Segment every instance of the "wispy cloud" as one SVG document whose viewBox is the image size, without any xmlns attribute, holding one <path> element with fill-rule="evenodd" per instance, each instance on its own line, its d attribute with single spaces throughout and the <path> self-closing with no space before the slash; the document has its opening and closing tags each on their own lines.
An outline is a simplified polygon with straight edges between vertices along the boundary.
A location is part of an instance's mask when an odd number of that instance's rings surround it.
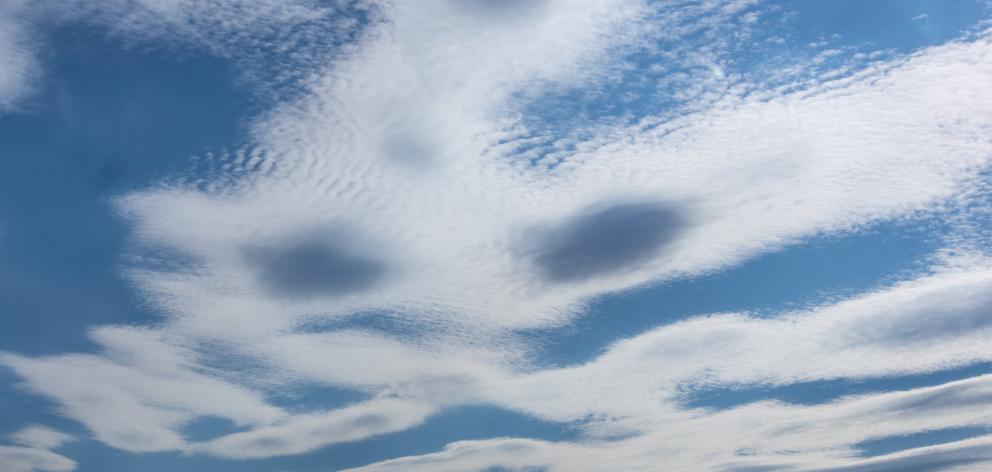
<svg viewBox="0 0 992 472">
<path fill-rule="evenodd" d="M 21 105 L 21 101 L 33 91 L 34 87 L 33 81 L 39 73 L 39 66 L 31 37 L 22 14 L 24 2 L 12 1 L 0 5 L 0 113 L 18 109 Z"/>
</svg>

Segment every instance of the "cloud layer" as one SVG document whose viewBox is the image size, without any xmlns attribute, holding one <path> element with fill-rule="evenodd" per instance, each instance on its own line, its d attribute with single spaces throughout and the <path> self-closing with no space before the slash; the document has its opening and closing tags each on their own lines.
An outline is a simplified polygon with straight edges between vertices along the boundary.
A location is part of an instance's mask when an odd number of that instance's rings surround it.
<svg viewBox="0 0 992 472">
<path fill-rule="evenodd" d="M 717 272 L 824 234 L 851 234 L 881 221 L 918 220 L 959 212 L 982 187 L 992 150 L 992 35 L 986 30 L 884 61 L 863 63 L 854 58 L 823 78 L 787 84 L 716 73 L 731 43 L 709 41 L 730 28 L 759 39 L 756 23 L 769 10 L 758 2 L 510 1 L 496 3 L 461 0 L 323 4 L 258 1 L 230 2 L 142 1 L 128 9 L 115 2 L 76 2 L 73 12 L 48 4 L 18 11 L 33 26 L 46 11 L 59 21 L 92 21 L 129 40 L 195 47 L 242 65 L 247 79 L 293 84 L 252 126 L 252 144 L 229 155 L 222 176 L 182 176 L 116 198 L 116 209 L 134 227 L 127 278 L 163 318 L 154 326 L 100 326 L 89 332 L 100 351 L 33 357 L 4 352 L 0 362 L 104 444 L 133 453 L 172 451 L 238 459 L 291 455 L 413 428 L 458 405 L 492 405 L 576 429 L 582 438 L 570 443 L 512 437 L 456 442 L 435 453 L 380 462 L 357 470 L 484 470 L 494 466 L 560 470 L 722 470 L 895 470 L 901 468 L 977 470 L 992 461 L 989 436 L 871 458 L 861 457 L 860 442 L 965 426 L 992 427 L 992 378 L 986 375 L 913 390 L 868 393 L 809 406 L 764 400 L 724 410 L 686 407 L 699 388 L 773 387 L 820 380 L 881 378 L 926 373 L 992 361 L 992 262 L 981 250 L 937 258 L 925 273 L 818 307 L 760 317 L 746 312 L 697 316 L 621 340 L 590 361 L 560 368 L 541 365 L 525 331 L 566 327 L 598 296 Z M 555 137 L 524 113 L 545 94 L 600 90 L 633 54 L 663 54 L 675 42 L 672 61 L 709 76 L 694 93 L 674 98 L 667 110 L 634 120 L 582 125 L 577 132 Z M 73 470 L 73 462 L 50 451 L 68 439 L 52 430 L 24 429 L 0 454 L 21 470 Z M 362 400 L 301 411 L 275 402 L 279 392 L 302 385 L 359 391 Z M 29 65 L 0 72 L 0 108 L 19 99 Z M 190 439 L 186 428 L 203 418 L 228 419 L 237 430 L 204 440 Z M 0 18 L 0 52 L 17 46 L 10 64 L 31 64 L 31 53 Z M 146 250 L 179 253 L 190 262 L 167 270 L 139 263 Z M 288 56 L 261 72 L 269 54 Z M 386 328 L 367 322 L 372 315 L 386 318 Z"/>
</svg>

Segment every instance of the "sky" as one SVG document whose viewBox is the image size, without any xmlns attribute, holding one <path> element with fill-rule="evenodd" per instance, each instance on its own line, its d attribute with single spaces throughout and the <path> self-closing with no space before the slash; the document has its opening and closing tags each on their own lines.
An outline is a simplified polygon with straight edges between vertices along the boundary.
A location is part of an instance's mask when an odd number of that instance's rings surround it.
<svg viewBox="0 0 992 472">
<path fill-rule="evenodd" d="M 146 0 L 0 0 L 0 472 L 232 471 L 260 472 L 389 471 L 982 471 L 992 467 L 992 3 L 985 0 Z"/>
</svg>

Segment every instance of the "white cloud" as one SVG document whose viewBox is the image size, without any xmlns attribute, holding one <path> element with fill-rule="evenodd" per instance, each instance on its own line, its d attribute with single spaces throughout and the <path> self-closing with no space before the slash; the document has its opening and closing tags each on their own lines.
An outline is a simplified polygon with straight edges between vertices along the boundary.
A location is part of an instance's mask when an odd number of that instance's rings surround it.
<svg viewBox="0 0 992 472">
<path fill-rule="evenodd" d="M 8 446 L 0 445 L 0 462 L 4 471 L 15 472 L 66 472 L 75 470 L 77 462 L 49 450 L 57 448 L 74 439 L 71 435 L 39 425 L 33 425 L 21 429 L 9 435 L 8 439 L 18 446 Z"/>
<path fill-rule="evenodd" d="M 166 342 L 162 333 L 144 330 L 121 328 L 101 328 L 93 332 L 93 338 L 107 348 L 102 355 L 86 355 L 76 354 L 34 359 L 7 354 L 0 358 L 0 362 L 10 367 L 23 379 L 30 390 L 56 399 L 62 412 L 86 425 L 100 441 L 117 448 L 134 452 L 180 450 L 186 445 L 179 430 L 200 416 L 212 416 L 229 419 L 238 425 L 266 424 L 282 417 L 284 413 L 280 409 L 266 404 L 259 394 L 205 373 L 197 366 L 194 353 Z"/>
<path fill-rule="evenodd" d="M 12 472 L 66 472 L 74 470 L 76 466 L 76 462 L 63 456 L 41 449 L 11 446 L 0 446 L 0 462 L 4 465 L 5 471 Z"/>
<path fill-rule="evenodd" d="M 940 470 L 971 471 L 977 472 L 988 468 L 989 464 L 992 460 L 992 437 L 986 436 L 977 438 L 928 447 L 919 448 L 861 461 L 845 466 L 825 470 L 833 471 L 857 471 L 874 472 L 908 470 L 925 470 L 929 469 Z"/>
<path fill-rule="evenodd" d="M 811 311 L 765 319 L 731 314 L 698 318 L 662 327 L 616 344 L 594 361 L 573 367 L 527 371 L 516 357 L 466 346 L 456 339 L 426 340 L 419 344 L 360 331 L 274 335 L 263 341 L 212 355 L 264 362 L 256 380 L 242 373 L 235 378 L 196 363 L 197 354 L 169 344 L 169 334 L 124 328 L 102 329 L 93 336 L 106 347 L 104 354 L 63 356 L 33 359 L 9 355 L 3 359 L 36 391 L 55 399 L 67 415 L 82 422 L 107 444 L 130 451 L 180 450 L 236 458 L 296 454 L 327 445 L 410 428 L 448 405 L 493 404 L 550 421 L 571 423 L 585 431 L 594 456 L 624 444 L 612 454 L 649 454 L 658 443 L 671 444 L 689 465 L 703 456 L 730 462 L 741 449 L 764 451 L 769 460 L 821 465 L 852 455 L 851 445 L 869 439 L 926 430 L 988 423 L 988 375 L 922 390 L 850 398 L 822 405 L 804 406 L 764 402 L 724 411 L 686 410 L 681 403 L 698 387 L 771 386 L 826 379 L 883 377 L 927 372 L 991 360 L 992 325 L 985 315 L 992 304 L 992 271 L 981 259 L 951 264 L 951 268 L 883 290 Z M 365 390 L 375 398 L 333 410 L 287 413 L 264 400 L 265 390 L 289 387 L 299 382 Z M 184 437 L 184 428 L 202 416 L 227 418 L 244 429 L 198 444 Z M 125 424 L 115 420 L 123 410 L 130 420 Z M 530 461 L 526 455 L 514 454 L 514 461 Z M 577 446 L 557 443 L 552 450 Z M 719 446 L 711 443 L 715 434 L 722 438 Z M 615 436 L 633 438 L 610 443 Z"/>
<path fill-rule="evenodd" d="M 243 459 L 297 454 L 310 451 L 330 444 L 360 440 L 375 435 L 403 430 L 421 424 L 433 411 L 429 406 L 404 400 L 387 398 L 368 401 L 327 412 L 295 415 L 281 422 L 249 431 L 226 435 L 205 444 L 194 446 L 193 451 L 204 452 L 222 457 Z"/>
<path fill-rule="evenodd" d="M 896 64 L 801 93 L 729 99 L 713 109 L 646 129 L 618 129 L 580 147 L 552 169 L 501 154 L 497 141 L 507 136 L 493 114 L 522 69 L 537 68 L 527 76 L 559 77 L 577 64 L 574 60 L 543 64 L 551 57 L 571 57 L 556 46 L 562 37 L 570 38 L 571 50 L 602 50 L 608 46 L 570 30 L 569 16 L 554 22 L 553 42 L 541 43 L 550 13 L 523 25 L 516 23 L 491 32 L 500 38 L 443 49 L 454 38 L 425 36 L 434 30 L 425 18 L 410 32 L 403 16 L 352 60 L 336 65 L 305 99 L 277 109 L 257 125 L 260 152 L 246 155 L 244 165 L 272 161 L 266 173 L 255 173 L 205 192 L 180 186 L 137 193 L 121 200 L 122 211 L 136 222 L 141 242 L 187 252 L 204 264 L 194 273 L 137 273 L 136 278 L 166 312 L 180 314 L 184 328 L 229 336 L 233 318 L 246 336 L 317 314 L 340 316 L 375 310 L 401 312 L 403 318 L 479 331 L 563 324 L 591 297 L 644 284 L 713 271 L 825 232 L 849 231 L 882 220 L 913 216 L 943 206 L 986 166 L 992 147 L 985 131 L 992 103 L 984 83 L 991 73 L 987 36 L 926 50 Z M 525 249 L 545 225 L 568 227 L 579 215 L 628 202 L 664 206 L 684 215 L 676 239 L 657 242 L 658 250 L 637 266 L 564 283 L 543 277 Z M 273 296 L 245 253 L 254 247 L 292 245 L 295 238 L 328 227 L 343 241 L 361 241 L 360 250 L 374 253 L 385 275 L 365 289 L 298 298 Z M 392 140 L 409 140 L 411 122 L 423 129 L 412 133 L 422 141 L 404 145 L 431 162 L 414 165 L 388 153 Z M 519 38 L 529 44 L 519 66 L 502 70 L 511 58 L 496 59 Z M 457 32 L 461 16 L 436 15 Z M 598 22 L 622 20 L 590 10 Z M 432 54 L 404 49 L 423 44 Z M 590 19 L 574 20 L 586 32 Z"/>
<path fill-rule="evenodd" d="M 602 434 L 610 435 L 664 424 L 676 411 L 675 404 L 695 387 L 773 386 L 824 379 L 885 377 L 933 371 L 992 360 L 987 347 L 992 340 L 992 325 L 987 314 L 992 307 L 992 272 L 986 267 L 971 270 L 946 272 L 900 284 L 894 287 L 812 311 L 771 318 L 756 318 L 735 314 L 695 318 L 651 331 L 615 344 L 599 358 L 577 367 L 540 371 L 513 380 L 491 400 L 552 421 L 572 421 L 599 415 L 610 419 L 603 424 L 591 423 Z"/>
<path fill-rule="evenodd" d="M 54 449 L 74 439 L 71 435 L 43 426 L 37 425 L 33 425 L 12 433 L 9 438 L 12 442 L 19 445 L 41 449 Z"/>
<path fill-rule="evenodd" d="M 168 272 L 134 265 L 127 274 L 165 319 L 156 327 L 102 327 L 91 332 L 102 352 L 32 358 L 5 353 L 0 362 L 14 369 L 30 390 L 54 399 L 64 414 L 83 423 L 101 442 L 131 452 L 174 450 L 235 458 L 294 454 L 412 427 L 452 404 L 489 404 L 582 428 L 582 443 L 553 443 L 517 438 L 454 443 L 440 453 L 374 465 L 372 470 L 461 470 L 496 465 L 597 471 L 622 462 L 628 470 L 652 470 L 661 461 L 689 468 L 749 466 L 845 467 L 860 463 L 853 448 L 860 440 L 988 422 L 989 376 L 924 389 L 851 397 L 812 407 L 763 402 L 723 411 L 684 408 L 683 397 L 697 387 L 774 386 L 813 380 L 902 376 L 991 360 L 992 270 L 984 257 L 963 259 L 924 276 L 824 307 L 762 319 L 742 313 L 701 316 L 619 341 L 601 356 L 577 367 L 543 369 L 531 364 L 519 330 L 566 325 L 594 296 L 716 271 L 820 234 L 852 232 L 880 221 L 937 214 L 973 187 L 992 156 L 991 38 L 987 32 L 852 73 L 794 88 L 765 88 L 723 75 L 700 91 L 706 105 L 677 117 L 649 117 L 636 125 L 598 128 L 589 140 L 564 139 L 550 155 L 519 156 L 520 147 L 538 140 L 519 115 L 520 93 L 592 86 L 624 62 L 617 58 L 666 34 L 678 38 L 721 25 L 748 11 L 750 2 L 706 2 L 680 12 L 629 1 L 507 1 L 497 13 L 483 1 L 433 1 L 376 5 L 383 19 L 334 62 L 307 64 L 307 91 L 256 120 L 253 147 L 234 154 L 223 178 L 156 186 L 118 199 L 122 216 L 133 222 L 136 251 L 165 248 L 190 257 L 190 266 Z M 116 24 L 127 37 L 189 36 L 222 55 L 262 21 L 262 33 L 327 14 L 320 9 L 255 0 L 255 16 L 228 2 L 142 2 L 133 10 L 82 2 L 85 19 Z M 267 394 L 302 383 L 360 390 L 370 399 L 335 409 L 299 412 L 275 406 Z M 183 431 L 203 416 L 228 419 L 242 430 L 195 443 Z M 341 327 L 370 313 L 385 317 L 400 334 Z M 676 60 L 718 71 L 713 50 L 700 50 Z"/>
<path fill-rule="evenodd" d="M 992 392 L 992 377 L 984 376 L 923 389 L 846 398 L 822 405 L 802 406 L 763 402 L 711 414 L 688 414 L 673 418 L 650 433 L 613 441 L 590 441 L 582 443 L 557 443 L 519 438 L 502 438 L 479 441 L 463 441 L 450 444 L 442 452 L 391 460 L 350 470 L 361 471 L 447 471 L 480 470 L 499 466 L 512 468 L 543 467 L 550 471 L 591 471 L 611 469 L 638 471 L 656 470 L 659 464 L 679 470 L 803 470 L 830 468 L 858 470 L 871 464 L 880 464 L 916 454 L 904 453 L 863 461 L 850 446 L 865 440 L 964 425 L 992 426 L 992 411 L 988 407 Z M 980 444 L 982 449 L 963 456 L 974 456 L 976 461 L 966 464 L 979 468 L 992 462 L 988 447 L 989 438 L 970 441 Z M 917 451 L 931 453 L 949 448 L 944 447 Z"/>
</svg>

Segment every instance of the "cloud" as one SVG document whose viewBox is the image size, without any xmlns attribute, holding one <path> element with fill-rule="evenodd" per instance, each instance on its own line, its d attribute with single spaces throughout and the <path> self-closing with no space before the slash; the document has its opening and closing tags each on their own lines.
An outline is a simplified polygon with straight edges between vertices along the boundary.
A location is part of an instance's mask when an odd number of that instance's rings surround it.
<svg viewBox="0 0 992 472">
<path fill-rule="evenodd" d="M 334 334 L 338 342 L 310 346 L 302 336 L 289 336 L 273 340 L 292 349 L 292 354 L 351 355 L 357 362 L 340 364 L 342 379 L 356 386 L 363 386 L 362 371 L 375 382 L 380 397 L 331 410 L 291 414 L 266 401 L 267 382 L 240 384 L 223 376 L 220 371 L 195 363 L 196 354 L 170 343 L 168 334 L 130 328 L 103 328 L 93 333 L 93 338 L 105 347 L 100 355 L 71 355 L 32 359 L 7 354 L 0 360 L 23 378 L 27 389 L 54 399 L 64 414 L 83 423 L 101 441 L 113 447 L 131 452 L 184 451 L 233 458 L 265 457 L 303 453 L 329 444 L 358 440 L 415 426 L 437 411 L 439 403 L 429 399 L 432 393 L 447 393 L 459 386 L 444 379 L 452 377 L 450 364 L 438 369 L 440 378 L 432 379 L 427 367 L 432 360 L 413 349 L 389 357 L 390 346 L 357 332 L 354 346 L 346 343 L 342 331 Z M 196 442 L 185 434 L 186 427 L 202 417 L 224 418 L 248 430 L 227 434 L 205 442 Z M 19 444 L 50 448 L 69 438 L 55 431 L 33 428 L 19 431 L 13 438 Z M 396 373 L 414 367 L 414 358 L 420 356 L 422 368 L 408 374 L 420 387 L 397 385 L 401 376 L 378 370 L 368 353 L 381 349 L 386 351 L 381 365 L 392 363 Z M 290 359 L 271 359 L 282 369 L 298 370 Z M 395 385 L 392 393 L 382 387 L 389 382 Z M 128 416 L 128 422 L 118 421 L 122 413 Z M 395 343 L 392 350 L 403 349 L 403 344 Z M 315 376 L 308 382 L 328 381 Z M 293 382 L 282 379 L 281 388 Z M 320 358 L 303 357 L 308 363 Z M 417 398 L 409 399 L 410 393 L 418 393 Z"/>
<path fill-rule="evenodd" d="M 992 333 L 989 328 L 960 332 L 954 322 L 959 313 L 988 312 L 992 299 L 986 295 L 992 285 L 992 272 L 980 267 L 960 272 L 950 271 L 906 282 L 884 290 L 806 312 L 788 314 L 772 318 L 755 318 L 735 313 L 700 317 L 669 325 L 616 343 L 605 354 L 583 365 L 537 372 L 511 381 L 502 402 L 551 421 L 571 421 L 601 414 L 611 420 L 594 426 L 606 435 L 652 427 L 675 413 L 666 402 L 678 402 L 681 395 L 690 395 L 695 386 L 732 388 L 737 385 L 781 385 L 814 380 L 880 377 L 928 372 L 990 360 L 986 346 Z M 887 327 L 923 322 L 932 323 L 931 337 L 909 342 Z M 650 391 L 656 400 L 649 402 L 643 395 Z M 646 408 L 645 402 L 656 404 L 657 408 Z"/>
<path fill-rule="evenodd" d="M 33 1 L 13 0 L 0 5 L 0 57 L 4 58 L 0 72 L 0 112 L 20 109 L 25 98 L 36 89 L 44 71 L 37 58 L 45 46 L 46 34 L 52 29 L 85 24 L 98 27 L 124 46 L 140 44 L 154 50 L 194 50 L 230 60 L 237 66 L 238 78 L 261 96 L 268 98 L 295 94 L 313 69 L 328 64 L 336 55 L 344 52 L 346 43 L 359 37 L 364 27 L 377 21 L 374 3 L 361 0 L 328 2 L 255 0 L 242 1 L 220 0 L 195 1 L 185 0 L 105 0 Z M 361 14 L 367 21 L 355 20 Z"/>
<path fill-rule="evenodd" d="M 264 287 L 278 295 L 291 296 L 333 296 L 368 289 L 384 276 L 385 269 L 382 263 L 371 258 L 340 247 L 343 237 L 332 232 L 320 232 L 295 240 L 281 242 L 282 246 L 245 249 L 245 256 L 249 264 L 257 268 L 259 280 Z"/>
<path fill-rule="evenodd" d="M 180 450 L 186 445 L 180 432 L 183 426 L 202 416 L 212 416 L 229 419 L 238 425 L 266 424 L 285 415 L 280 409 L 266 404 L 259 394 L 211 375 L 196 371 L 195 354 L 182 346 L 170 345 L 163 333 L 149 330 L 105 327 L 94 331 L 91 336 L 106 348 L 102 355 L 86 355 L 76 354 L 34 359 L 8 354 L 0 358 L 0 362 L 14 370 L 25 382 L 28 390 L 54 398 L 63 413 L 85 424 L 99 440 L 115 448 L 133 452 Z M 119 421 L 120 417 L 128 417 L 128 422 Z"/>
<path fill-rule="evenodd" d="M 855 445 L 868 439 L 987 422 L 976 410 L 992 401 L 988 375 L 923 389 L 848 397 L 816 406 L 758 402 L 727 410 L 686 409 L 683 401 L 696 387 L 780 386 L 810 380 L 875 378 L 921 373 L 991 361 L 992 268 L 983 255 L 938 264 L 924 275 L 817 308 L 760 317 L 745 313 L 714 313 L 666 325 L 615 343 L 590 362 L 559 368 L 537 365 L 524 331 L 562 327 L 580 316 L 588 301 L 603 295 L 715 272 L 823 234 L 851 233 L 885 220 L 926 218 L 952 207 L 979 182 L 992 154 L 987 125 L 992 121 L 992 39 L 986 31 L 877 65 L 791 87 L 757 84 L 722 73 L 698 91 L 698 108 L 585 130 L 587 135 L 547 138 L 539 123 L 522 118 L 526 102 L 556 90 L 593 90 L 634 51 L 658 53 L 662 38 L 690 44 L 674 62 L 713 73 L 719 53 L 690 38 L 735 23 L 752 5 L 747 2 L 707 2 L 670 9 L 629 1 L 474 2 L 432 0 L 375 4 L 361 36 L 337 53 L 309 61 L 316 40 L 307 24 L 346 36 L 359 26 L 335 23 L 333 11 L 310 4 L 255 0 L 249 3 L 175 1 L 80 3 L 71 21 L 95 21 L 134 41 L 191 42 L 224 57 L 264 45 L 267 37 L 288 48 L 302 40 L 302 61 L 272 66 L 302 76 L 298 92 L 253 121 L 251 142 L 216 180 L 179 179 L 117 197 L 116 206 L 133 227 L 133 252 L 169 250 L 196 262 L 180 268 L 129 266 L 125 274 L 162 318 L 154 327 L 98 327 L 90 333 L 100 352 L 31 358 L 8 352 L 0 356 L 30 391 L 52 398 L 63 414 L 80 422 L 101 442 L 129 452 L 178 451 L 242 459 L 294 454 L 414 427 L 448 406 L 488 404 L 576 427 L 582 440 L 557 443 L 517 437 L 455 443 L 437 453 L 374 464 L 364 470 L 460 470 L 502 466 L 578 470 L 682 468 L 738 469 L 849 467 L 861 463 Z M 272 393 L 301 385 L 356 389 L 365 400 L 302 412 L 273 404 Z M 184 430 L 202 417 L 227 419 L 241 430 L 201 442 L 188 437 Z M 396 332 L 360 324 L 370 312 L 387 316 Z"/>
<path fill-rule="evenodd" d="M 433 411 L 429 406 L 396 399 L 379 399 L 353 405 L 327 412 L 296 415 L 282 422 L 245 432 L 226 435 L 203 445 L 194 446 L 192 450 L 224 457 L 243 459 L 297 454 L 310 451 L 330 444 L 360 440 L 376 435 L 406 429 L 422 423 Z"/>
<path fill-rule="evenodd" d="M 71 435 L 42 426 L 38 425 L 33 425 L 17 431 L 9 436 L 10 440 L 16 444 L 39 449 L 54 449 L 74 439 Z"/>
<path fill-rule="evenodd" d="M 450 324 L 487 332 L 553 326 L 568 322 L 588 300 L 602 294 L 719 270 L 820 234 L 853 231 L 883 220 L 918 217 L 940 208 L 975 180 L 992 147 L 983 131 L 990 109 L 983 79 L 988 75 L 988 36 L 927 49 L 890 65 L 797 92 L 730 96 L 718 106 L 662 124 L 615 128 L 602 132 L 549 167 L 504 154 L 509 95 L 526 77 L 565 81 L 583 53 L 595 58 L 627 35 L 607 33 L 634 11 L 605 14 L 592 5 L 587 16 L 572 18 L 583 8 L 548 6 L 548 13 L 523 24 L 488 26 L 488 39 L 463 43 L 457 50 L 445 49 L 467 19 L 438 5 L 435 18 L 397 6 L 385 33 L 363 46 L 361 53 L 333 65 L 304 99 L 280 105 L 256 125 L 259 154 L 279 164 L 267 173 L 250 172 L 205 191 L 180 185 L 138 192 L 119 200 L 120 208 L 136 225 L 139 244 L 166 246 L 205 261 L 207 270 L 191 274 L 139 273 L 136 279 L 154 299 L 182 300 L 183 308 L 164 303 L 163 312 L 188 312 L 184 322 L 214 325 L 215 320 L 234 316 L 226 306 L 257 313 L 279 313 L 272 323 L 291 322 L 318 313 L 329 318 L 376 311 L 402 311 L 408 319 L 433 326 Z M 375 252 L 391 269 L 375 290 L 332 299 L 285 302 L 276 293 L 256 294 L 242 258 L 231 247 L 258 247 L 290 231 L 340 223 L 375 241 Z M 398 164 L 395 146 L 382 145 L 411 123 L 419 123 L 424 146 L 410 146 L 411 152 L 430 156 L 421 167 Z M 520 67 L 503 68 L 496 44 L 522 54 Z M 566 52 L 556 48 L 562 37 L 573 37 Z M 635 210 L 645 217 L 622 218 Z M 519 241 L 530 236 L 534 248 Z M 453 28 L 437 30 L 439 21 Z"/>
<path fill-rule="evenodd" d="M 269 335 L 266 339 L 217 351 L 190 351 L 190 347 L 175 344 L 174 333 L 126 328 L 104 328 L 93 333 L 105 349 L 100 355 L 69 355 L 32 359 L 7 354 L 2 361 L 25 379 L 27 388 L 53 398 L 65 414 L 85 424 L 99 439 L 115 447 L 132 451 L 180 450 L 233 458 L 263 457 L 307 452 L 328 444 L 351 441 L 410 428 L 446 407 L 464 404 L 496 405 L 549 421 L 571 423 L 585 432 L 589 444 L 549 444 L 520 439 L 524 444 L 539 444 L 533 457 L 515 452 L 510 460 L 487 449 L 495 464 L 553 465 L 571 470 L 553 451 L 583 448 L 590 457 L 619 455 L 654 465 L 663 451 L 656 444 L 668 444 L 687 465 L 707 458 L 716 465 L 736 460 L 739 450 L 751 450 L 750 461 L 811 464 L 838 463 L 837 454 L 853 456 L 853 446 L 866 440 L 924 430 L 985 424 L 977 411 L 992 400 L 989 375 L 928 388 L 847 398 L 818 406 L 759 402 L 724 411 L 683 410 L 681 398 L 695 386 L 778 385 L 819 379 L 880 377 L 925 372 L 991 360 L 987 348 L 992 330 L 954 331 L 906 346 L 867 333 L 889 331 L 872 329 L 920 316 L 953 319 L 957 311 L 982 311 L 990 302 L 992 271 L 976 260 L 971 267 L 960 263 L 934 274 L 819 309 L 767 319 L 736 315 L 713 315 L 665 326 L 613 345 L 605 354 L 583 365 L 554 369 L 523 370 L 517 357 L 469 346 L 456 338 L 415 340 L 358 330 Z M 334 409 L 289 413 L 268 403 L 264 392 L 300 383 L 363 390 L 373 398 Z M 183 435 L 184 427 L 203 416 L 226 418 L 246 429 L 199 443 Z M 253 376 L 239 375 L 236 380 L 194 359 L 213 356 L 255 360 L 262 363 Z M 127 411 L 129 423 L 115 422 L 110 411 Z M 584 467 L 603 466 L 606 459 L 586 459 Z M 719 447 L 710 441 L 716 433 L 724 440 Z"/>
<path fill-rule="evenodd" d="M 8 446 L 0 445 L 0 462 L 3 466 L 5 471 L 16 472 L 66 472 L 76 470 L 76 462 L 63 456 L 50 451 L 57 448 L 74 439 L 72 436 L 40 425 L 33 425 L 21 429 L 9 435 L 8 439 L 19 446 Z"/>
<path fill-rule="evenodd" d="M 359 471 L 364 470 L 382 471 L 401 470 L 407 471 L 426 470 L 438 471 L 475 470 L 497 467 L 521 468 L 548 465 L 547 453 L 559 447 L 540 441 L 524 439 L 498 438 L 493 440 L 455 442 L 447 446 L 443 452 L 408 458 L 395 459 L 351 470 Z M 570 447 L 561 447 L 563 455 L 568 453 Z"/>
<path fill-rule="evenodd" d="M 680 214 L 675 210 L 656 203 L 632 203 L 615 205 L 578 215 L 557 226 L 530 236 L 535 240 L 530 258 L 546 278 L 558 282 L 564 282 L 584 279 L 625 269 L 655 257 L 660 250 L 678 234 L 682 226 Z"/>
<path fill-rule="evenodd" d="M 39 65 L 28 28 L 22 14 L 25 2 L 13 1 L 0 5 L 0 113 L 15 110 L 21 107 L 21 103 L 34 89 L 33 81 L 39 74 Z"/>
<path fill-rule="evenodd" d="M 314 68 L 325 64 L 343 50 L 344 42 L 358 38 L 366 25 L 355 17 L 363 14 L 371 24 L 375 22 L 374 4 L 362 0 L 352 1 L 315 2 L 310 0 L 275 1 L 271 0 L 210 0 L 202 1 L 180 0 L 85 0 L 53 1 L 43 0 L 32 6 L 45 21 L 60 24 L 88 24 L 97 26 L 125 44 L 139 44 L 162 50 L 194 50 L 230 60 L 243 81 L 262 96 L 293 94 Z"/>
<path fill-rule="evenodd" d="M 848 466 L 826 469 L 817 469 L 824 471 L 854 471 L 877 472 L 890 471 L 929 472 L 949 470 L 971 470 L 978 471 L 987 468 L 992 461 L 992 437 L 983 437 L 946 444 L 933 447 L 919 448 L 874 459 L 862 461 Z"/>
<path fill-rule="evenodd" d="M 44 450 L 34 448 L 10 446 L 0 446 L 0 463 L 4 464 L 5 470 L 12 472 L 66 472 L 75 470 L 76 462 L 63 456 Z"/>
<path fill-rule="evenodd" d="M 943 466 L 989 463 L 987 437 L 961 443 L 981 443 L 979 448 L 962 448 L 959 453 L 926 455 L 922 452 L 937 452 L 943 448 L 929 448 L 863 460 L 847 447 L 862 438 L 896 436 L 922 429 L 939 429 L 942 425 L 987 420 L 976 419 L 973 403 L 922 404 L 910 411 L 901 409 L 902 403 L 937 393 L 955 395 L 970 389 L 982 390 L 987 403 L 991 377 L 986 376 L 924 389 L 844 398 L 824 405 L 802 406 L 763 402 L 711 414 L 675 417 L 664 426 L 649 433 L 612 441 L 550 442 L 519 438 L 500 438 L 478 441 L 463 441 L 450 444 L 441 452 L 390 460 L 350 470 L 360 471 L 423 470 L 439 471 L 480 470 L 495 467 L 521 468 L 542 467 L 550 471 L 566 470 L 589 471 L 617 468 L 634 471 L 655 471 L 659 463 L 681 470 L 858 470 L 871 464 L 890 464 L 892 469 L 879 465 L 879 470 L 898 470 L 896 465 Z"/>
</svg>

